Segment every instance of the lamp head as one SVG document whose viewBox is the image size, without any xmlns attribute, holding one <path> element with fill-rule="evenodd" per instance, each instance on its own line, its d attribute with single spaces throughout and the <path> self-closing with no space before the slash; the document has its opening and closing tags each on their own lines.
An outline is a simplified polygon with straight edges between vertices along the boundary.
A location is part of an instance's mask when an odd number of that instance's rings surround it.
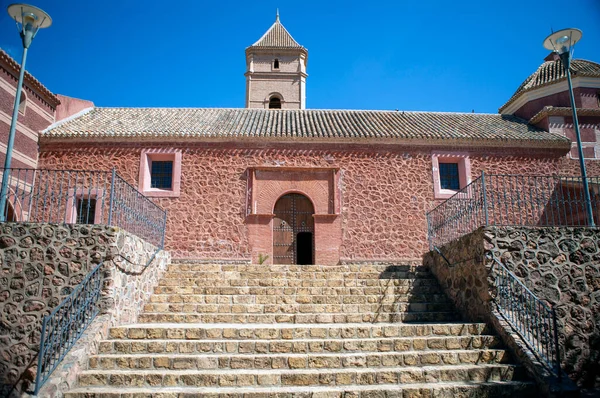
<svg viewBox="0 0 600 398">
<path fill-rule="evenodd" d="M 556 52 L 559 54 L 563 54 L 571 51 L 576 43 L 581 39 L 582 35 L 582 31 L 578 29 L 574 28 L 566 28 L 553 33 L 546 38 L 543 43 L 544 48 L 551 51 Z"/>
<path fill-rule="evenodd" d="M 48 14 L 39 8 L 29 5 L 20 3 L 16 3 L 8 6 L 7 10 L 10 17 L 14 19 L 20 31 L 21 36 L 23 40 L 23 47 L 28 48 L 39 29 L 50 27 L 52 20 Z"/>
</svg>

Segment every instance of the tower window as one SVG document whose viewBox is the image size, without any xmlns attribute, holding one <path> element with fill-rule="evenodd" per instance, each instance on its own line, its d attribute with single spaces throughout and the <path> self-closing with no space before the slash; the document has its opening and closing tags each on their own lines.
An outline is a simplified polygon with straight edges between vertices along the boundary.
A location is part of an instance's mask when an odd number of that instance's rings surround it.
<svg viewBox="0 0 600 398">
<path fill-rule="evenodd" d="M 269 109 L 281 109 L 281 101 L 279 98 L 275 97 L 271 97 L 269 101 Z"/>
<path fill-rule="evenodd" d="M 279 60 L 277 59 L 275 59 L 273 63 L 273 68 L 275 69 L 279 69 Z"/>
</svg>

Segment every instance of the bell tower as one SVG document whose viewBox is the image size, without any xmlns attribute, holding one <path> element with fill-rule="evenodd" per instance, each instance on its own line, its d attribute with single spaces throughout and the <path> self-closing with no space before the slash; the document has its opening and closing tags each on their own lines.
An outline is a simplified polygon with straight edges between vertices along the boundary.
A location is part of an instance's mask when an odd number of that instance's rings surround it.
<svg viewBox="0 0 600 398">
<path fill-rule="evenodd" d="M 278 12 L 275 22 L 259 40 L 246 49 L 246 108 L 279 109 L 306 109 L 306 71 L 308 51 L 294 40 L 290 34 L 280 22 Z"/>
</svg>

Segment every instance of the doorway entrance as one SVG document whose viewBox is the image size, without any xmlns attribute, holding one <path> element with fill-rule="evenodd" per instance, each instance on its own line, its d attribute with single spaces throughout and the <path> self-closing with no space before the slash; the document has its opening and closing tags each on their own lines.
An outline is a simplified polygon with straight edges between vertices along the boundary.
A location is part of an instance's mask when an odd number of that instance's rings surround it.
<svg viewBox="0 0 600 398">
<path fill-rule="evenodd" d="M 273 231 L 273 264 L 313 264 L 314 258 L 314 209 L 310 200 L 304 195 L 292 193 L 284 195 L 276 202 L 274 210 Z"/>
</svg>

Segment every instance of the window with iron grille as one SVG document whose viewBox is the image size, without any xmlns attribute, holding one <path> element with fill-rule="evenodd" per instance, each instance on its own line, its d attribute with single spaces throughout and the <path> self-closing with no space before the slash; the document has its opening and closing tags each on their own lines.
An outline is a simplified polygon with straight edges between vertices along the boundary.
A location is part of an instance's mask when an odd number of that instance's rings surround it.
<svg viewBox="0 0 600 398">
<path fill-rule="evenodd" d="M 95 224 L 96 200 L 95 198 L 78 198 L 76 204 L 76 214 L 77 212 L 76 223 L 79 224 Z"/>
<path fill-rule="evenodd" d="M 173 161 L 152 161 L 151 168 L 151 188 L 168 189 L 172 189 L 173 171 Z"/>
<path fill-rule="evenodd" d="M 440 183 L 441 189 L 458 190 L 460 189 L 459 168 L 457 163 L 443 163 L 439 162 L 439 171 Z"/>
</svg>

